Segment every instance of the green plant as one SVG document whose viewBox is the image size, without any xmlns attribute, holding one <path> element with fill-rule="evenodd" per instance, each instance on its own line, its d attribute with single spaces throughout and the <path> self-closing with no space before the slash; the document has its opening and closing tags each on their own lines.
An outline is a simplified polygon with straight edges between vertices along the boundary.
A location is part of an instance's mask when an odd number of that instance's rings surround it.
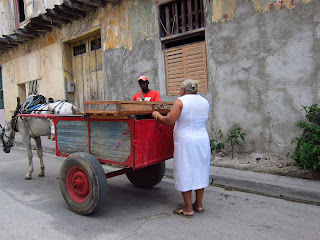
<svg viewBox="0 0 320 240">
<path fill-rule="evenodd" d="M 224 136 L 221 129 L 219 131 L 219 136 L 220 142 L 216 141 L 218 140 L 212 139 L 210 140 L 211 150 L 212 153 L 215 149 L 218 152 L 223 151 L 221 150 L 225 149 L 225 144 L 229 144 L 231 145 L 232 153 L 232 159 L 233 157 L 233 150 L 234 145 L 239 144 L 240 144 L 240 142 L 238 138 L 241 138 L 244 142 L 246 133 L 241 132 L 241 128 L 240 127 L 236 127 L 236 128 L 230 128 L 227 134 L 227 139 L 228 140 L 224 141 Z"/>
<path fill-rule="evenodd" d="M 219 142 L 217 140 L 213 139 L 210 140 L 211 151 L 212 153 L 215 149 L 218 152 L 222 151 L 225 147 L 225 146 L 223 142 Z M 223 134 L 221 129 L 219 129 L 219 139 L 222 141 L 223 137 Z"/>
<path fill-rule="evenodd" d="M 309 168 L 320 171 L 320 109 L 317 104 L 314 104 L 310 106 L 303 106 L 302 110 L 306 111 L 306 117 L 309 121 L 300 121 L 295 124 L 303 131 L 301 137 L 292 139 L 291 144 L 296 144 L 295 150 L 291 154 L 290 150 L 287 155 L 297 162 L 298 166 L 302 167 L 305 169 L 309 169 Z"/>
<path fill-rule="evenodd" d="M 240 143 L 238 138 L 241 138 L 242 142 L 243 140 L 244 142 L 246 133 L 242 132 L 240 127 L 237 127 L 229 129 L 227 134 L 227 138 L 226 142 L 230 144 L 231 145 L 232 153 L 232 157 L 230 158 L 233 158 L 234 146 L 235 145 Z"/>
</svg>

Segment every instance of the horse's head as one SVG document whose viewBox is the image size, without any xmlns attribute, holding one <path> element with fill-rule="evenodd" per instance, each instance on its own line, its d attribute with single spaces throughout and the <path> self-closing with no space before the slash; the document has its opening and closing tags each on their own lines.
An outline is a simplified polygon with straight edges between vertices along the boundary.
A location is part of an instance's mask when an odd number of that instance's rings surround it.
<svg viewBox="0 0 320 240">
<path fill-rule="evenodd" d="M 8 123 L 6 123 L 5 126 L 1 127 L 1 129 L 0 138 L 3 144 L 3 151 L 6 153 L 10 153 L 11 148 L 13 145 L 15 134 L 14 130 L 13 130 L 10 122 Z"/>
</svg>

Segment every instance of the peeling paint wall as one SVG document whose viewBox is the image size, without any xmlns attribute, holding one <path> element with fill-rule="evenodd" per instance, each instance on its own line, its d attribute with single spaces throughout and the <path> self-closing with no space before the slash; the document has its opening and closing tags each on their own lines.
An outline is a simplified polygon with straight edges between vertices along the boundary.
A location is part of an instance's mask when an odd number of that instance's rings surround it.
<svg viewBox="0 0 320 240">
<path fill-rule="evenodd" d="M 3 78 L 4 98 L 5 110 L 5 114 L 7 121 L 12 116 L 11 112 L 16 108 L 16 97 L 19 96 L 19 92 L 23 89 L 27 92 L 28 90 L 28 82 L 35 80 L 38 80 L 38 90 L 39 94 L 43 95 L 47 98 L 52 97 L 57 100 L 66 98 L 65 85 L 63 78 L 62 57 L 61 45 L 58 40 L 58 35 L 57 30 L 30 41 L 25 44 L 19 45 L 19 47 L 5 53 L 0 56 Z M 18 86 L 22 87 L 21 90 Z"/>
<path fill-rule="evenodd" d="M 304 3 L 309 3 L 315 0 L 241 0 L 243 1 L 235 0 L 207 0 L 207 7 L 211 22 L 225 22 L 230 20 L 234 20 L 235 11 L 237 3 L 244 1 L 251 2 L 253 7 L 255 11 L 264 13 L 275 9 L 277 11 L 284 7 L 291 9 L 297 6 L 297 4 Z"/>
</svg>

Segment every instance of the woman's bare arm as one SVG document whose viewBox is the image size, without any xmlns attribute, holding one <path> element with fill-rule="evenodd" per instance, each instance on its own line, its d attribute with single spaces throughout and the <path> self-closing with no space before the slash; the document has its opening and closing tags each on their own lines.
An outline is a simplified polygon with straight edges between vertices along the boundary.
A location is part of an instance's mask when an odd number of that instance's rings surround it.
<svg viewBox="0 0 320 240">
<path fill-rule="evenodd" d="M 174 125 L 174 124 L 178 119 L 180 117 L 183 106 L 181 100 L 177 99 L 173 104 L 171 111 L 165 116 L 161 115 L 158 111 L 154 111 L 152 114 L 153 117 L 158 121 L 165 125 Z"/>
</svg>

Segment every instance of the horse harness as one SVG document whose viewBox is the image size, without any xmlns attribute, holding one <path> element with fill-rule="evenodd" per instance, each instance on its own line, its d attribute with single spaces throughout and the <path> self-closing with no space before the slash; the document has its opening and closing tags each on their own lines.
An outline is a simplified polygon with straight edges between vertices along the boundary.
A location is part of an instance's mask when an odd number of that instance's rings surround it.
<svg viewBox="0 0 320 240">
<path fill-rule="evenodd" d="M 11 130 L 12 129 L 9 136 L 6 135 L 4 127 L 1 134 L 1 139 L 3 143 L 3 147 L 10 148 L 14 145 L 13 144 L 15 137 L 15 133 L 18 132 L 17 127 L 17 123 L 18 115 L 20 112 L 21 111 L 20 98 L 18 98 L 17 101 L 17 106 L 13 116 L 10 122 L 11 126 Z M 6 136 L 8 139 L 9 140 L 5 143 L 3 136 Z"/>
<path fill-rule="evenodd" d="M 51 110 L 52 112 L 53 115 L 58 107 L 58 109 L 56 113 L 59 114 L 61 109 L 66 101 L 64 100 L 60 100 L 58 104 Z M 28 122 L 29 121 L 25 119 L 27 118 L 24 118 L 20 116 L 20 117 L 24 123 L 26 127 L 27 127 L 29 131 L 31 136 L 35 136 L 32 132 L 32 131 Z M 38 111 L 51 111 L 49 110 L 40 110 L 40 108 Z M 37 111 L 37 110 L 36 108 L 35 111 Z M 47 103 L 46 105 L 48 105 Z"/>
<path fill-rule="evenodd" d="M 66 102 L 65 100 L 60 100 L 58 104 L 52 109 L 52 114 L 54 114 L 56 109 L 58 108 L 57 113 L 58 114 L 59 114 L 61 109 Z M 60 106 L 59 108 L 57 107 Z"/>
</svg>

